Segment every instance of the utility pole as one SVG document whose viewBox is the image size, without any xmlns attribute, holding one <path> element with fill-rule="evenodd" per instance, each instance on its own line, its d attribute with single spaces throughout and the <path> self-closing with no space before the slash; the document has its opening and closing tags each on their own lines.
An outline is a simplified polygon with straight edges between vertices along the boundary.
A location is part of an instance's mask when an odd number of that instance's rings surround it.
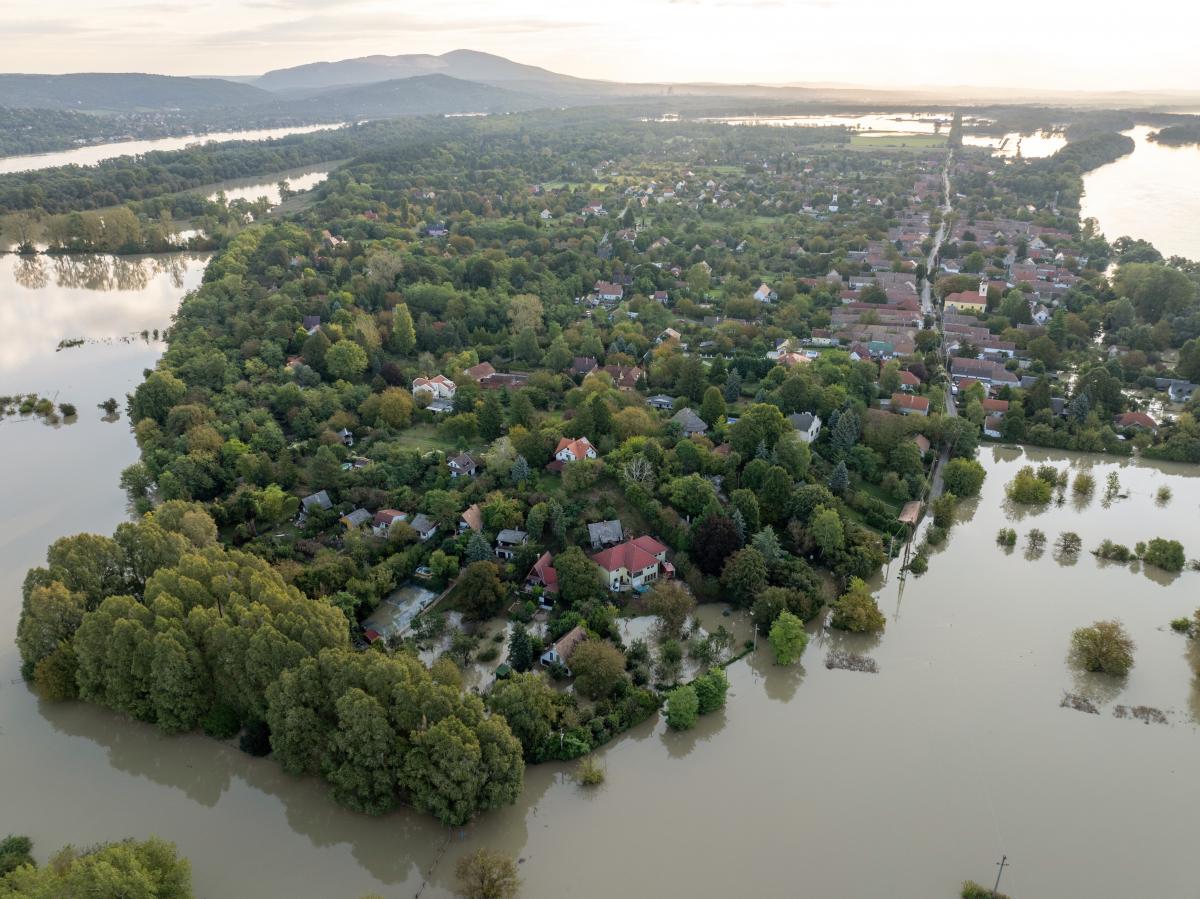
<svg viewBox="0 0 1200 899">
<path fill-rule="evenodd" d="M 1007 855 L 1002 855 L 1001 861 L 997 863 L 999 868 L 997 878 L 994 886 L 992 892 L 993 899 L 996 899 L 1003 871 L 1007 864 Z"/>
</svg>

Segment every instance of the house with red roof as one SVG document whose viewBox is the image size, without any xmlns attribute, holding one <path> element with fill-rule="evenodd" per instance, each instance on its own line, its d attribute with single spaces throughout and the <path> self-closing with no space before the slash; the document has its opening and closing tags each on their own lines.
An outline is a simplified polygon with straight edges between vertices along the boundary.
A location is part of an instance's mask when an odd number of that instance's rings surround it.
<svg viewBox="0 0 1200 899">
<path fill-rule="evenodd" d="M 419 393 L 425 392 L 432 399 L 453 400 L 456 390 L 456 383 L 442 375 L 438 374 L 431 378 L 418 377 L 412 381 L 412 393 L 415 399 Z"/>
<path fill-rule="evenodd" d="M 591 556 L 592 561 L 603 571 L 610 590 L 616 592 L 631 590 L 640 591 L 661 578 L 673 578 L 674 566 L 666 560 L 667 547 L 652 537 L 641 536 L 609 548 Z"/>
<path fill-rule="evenodd" d="M 892 394 L 890 407 L 901 414 L 925 416 L 929 414 L 930 403 L 928 398 L 899 392 Z"/>
<path fill-rule="evenodd" d="M 598 458 L 598 453 L 587 437 L 575 438 L 561 438 L 555 452 L 555 460 L 563 463 Z"/>
<path fill-rule="evenodd" d="M 1151 416 L 1144 412 L 1133 411 L 1131 412 L 1126 412 L 1116 416 L 1115 423 L 1117 427 L 1122 428 L 1144 429 L 1153 432 L 1157 432 L 1158 424 Z"/>
<path fill-rule="evenodd" d="M 553 564 L 553 556 L 547 551 L 540 556 L 529 572 L 525 581 L 525 590 L 530 591 L 540 587 L 546 594 L 556 595 L 558 591 L 558 576 Z"/>
<path fill-rule="evenodd" d="M 902 370 L 898 373 L 901 390 L 905 392 L 911 392 L 919 388 L 921 382 L 919 378 L 909 370 Z"/>
</svg>

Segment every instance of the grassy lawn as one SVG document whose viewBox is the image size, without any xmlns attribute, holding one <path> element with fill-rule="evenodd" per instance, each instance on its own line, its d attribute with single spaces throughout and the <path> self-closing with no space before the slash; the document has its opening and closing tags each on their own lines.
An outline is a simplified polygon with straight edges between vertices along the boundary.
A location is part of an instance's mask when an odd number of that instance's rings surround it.
<svg viewBox="0 0 1200 899">
<path fill-rule="evenodd" d="M 439 450 L 448 453 L 456 453 L 458 448 L 456 443 L 445 439 L 439 436 L 435 425 L 423 423 L 418 423 L 399 433 L 393 440 L 398 444 L 425 452 Z"/>
<path fill-rule="evenodd" d="M 947 139 L 944 135 L 923 134 L 915 135 L 886 135 L 852 134 L 849 145 L 850 149 L 900 149 L 923 150 L 934 148 L 945 148 Z"/>
</svg>

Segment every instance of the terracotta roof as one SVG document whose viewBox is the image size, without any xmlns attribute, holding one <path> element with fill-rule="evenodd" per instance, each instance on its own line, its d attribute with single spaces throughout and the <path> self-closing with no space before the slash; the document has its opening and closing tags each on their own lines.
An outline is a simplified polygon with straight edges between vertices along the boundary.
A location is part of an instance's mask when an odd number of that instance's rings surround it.
<svg viewBox="0 0 1200 899">
<path fill-rule="evenodd" d="M 900 384 L 907 386 L 918 386 L 921 382 L 917 376 L 908 370 L 903 370 L 899 372 Z"/>
<path fill-rule="evenodd" d="M 471 530 L 478 532 L 483 528 L 481 508 L 478 504 L 473 504 L 462 513 L 461 517 Z"/>
<path fill-rule="evenodd" d="M 579 644 L 587 639 L 587 634 L 585 629 L 580 625 L 578 625 L 571 630 L 554 643 L 554 649 L 558 656 L 565 662 L 569 660 L 570 655 Z"/>
<path fill-rule="evenodd" d="M 557 571 L 553 566 L 553 556 L 547 551 L 540 556 L 530 571 L 529 577 L 536 576 L 541 580 L 547 590 L 557 593 L 558 587 Z"/>
<path fill-rule="evenodd" d="M 587 452 L 590 448 L 594 454 L 596 452 L 594 447 L 586 436 L 573 439 L 564 437 L 560 439 L 555 451 L 556 456 L 565 449 L 569 449 L 576 460 L 587 458 Z"/>
<path fill-rule="evenodd" d="M 1149 429 L 1157 429 L 1158 423 L 1149 415 L 1143 412 L 1134 412 L 1124 412 L 1116 418 L 1116 424 L 1121 427 L 1141 427 Z"/>
<path fill-rule="evenodd" d="M 465 370 L 465 374 L 474 380 L 478 381 L 497 372 L 490 362 L 485 362 L 480 363 Z"/>
<path fill-rule="evenodd" d="M 985 398 L 982 402 L 982 407 L 985 412 L 994 413 L 1004 413 L 1008 411 L 1009 407 L 1009 401 L 989 398 Z"/>
<path fill-rule="evenodd" d="M 899 407 L 919 411 L 928 411 L 930 404 L 928 398 L 901 393 L 894 393 L 891 398 L 893 408 Z"/>
<path fill-rule="evenodd" d="M 632 572 L 638 572 L 657 565 L 656 553 L 665 551 L 666 547 L 649 537 L 639 537 L 602 551 L 591 557 L 594 562 L 606 571 L 611 572 L 623 569 Z"/>
</svg>

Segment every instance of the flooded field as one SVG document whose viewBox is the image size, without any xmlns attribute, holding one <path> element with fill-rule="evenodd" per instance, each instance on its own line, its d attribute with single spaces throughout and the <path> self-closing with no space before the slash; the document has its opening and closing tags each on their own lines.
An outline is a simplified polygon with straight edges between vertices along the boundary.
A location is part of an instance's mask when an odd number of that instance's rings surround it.
<svg viewBox="0 0 1200 899">
<path fill-rule="evenodd" d="M 208 199 L 215 199 L 222 192 L 228 202 L 239 199 L 253 201 L 265 196 L 273 207 L 281 202 L 280 182 L 286 181 L 290 191 L 301 191 L 310 189 L 326 180 L 330 172 L 328 164 L 314 168 L 303 168 L 268 176 L 269 180 L 265 180 L 264 176 L 253 178 L 228 181 L 215 186 L 208 195 Z"/>
</svg>

